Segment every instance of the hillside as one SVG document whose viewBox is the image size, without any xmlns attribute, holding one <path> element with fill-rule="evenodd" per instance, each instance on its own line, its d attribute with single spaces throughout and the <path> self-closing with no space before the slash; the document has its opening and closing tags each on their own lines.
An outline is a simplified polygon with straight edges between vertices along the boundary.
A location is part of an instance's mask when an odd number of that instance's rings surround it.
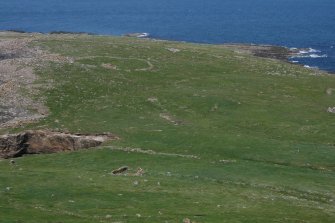
<svg viewBox="0 0 335 223">
<path fill-rule="evenodd" d="M 1 75 L 8 78 L 0 81 L 2 134 L 36 129 L 86 134 L 98 134 L 111 133 L 120 139 L 106 142 L 99 147 L 71 152 L 24 156 L 12 160 L 0 159 L 0 222 L 89 222 L 311 222 L 335 222 L 335 179 L 334 114 L 330 112 L 335 105 L 335 77 L 323 72 L 273 59 L 256 57 L 237 46 L 205 45 L 123 37 L 79 35 L 56 35 L 0 33 L 0 41 L 18 41 L 24 45 L 14 54 L 5 53 L 16 50 L 0 48 L 0 62 Z M 129 166 L 128 174 L 113 175 L 111 171 L 124 166 Z M 139 167 L 144 171 L 137 175 Z"/>
</svg>

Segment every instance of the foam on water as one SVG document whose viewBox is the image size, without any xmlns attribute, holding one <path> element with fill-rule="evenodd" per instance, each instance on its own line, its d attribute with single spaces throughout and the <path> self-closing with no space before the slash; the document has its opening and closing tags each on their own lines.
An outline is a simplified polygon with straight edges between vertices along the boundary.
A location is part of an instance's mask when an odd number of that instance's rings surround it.
<svg viewBox="0 0 335 223">
<path fill-rule="evenodd" d="M 319 69 L 319 65 L 321 64 L 321 65 L 325 63 L 328 57 L 329 57 L 328 54 L 323 53 L 320 49 L 310 48 L 303 49 L 293 48 L 293 47 L 289 49 L 293 52 L 297 52 L 297 53 L 289 58 L 289 61 L 293 63 L 298 63 L 304 65 L 305 68 L 314 69 Z"/>
<path fill-rule="evenodd" d="M 140 33 L 140 34 L 136 36 L 139 38 L 146 38 L 150 36 L 150 34 L 148 33 Z"/>
<path fill-rule="evenodd" d="M 304 65 L 305 68 L 312 69 L 319 69 L 317 68 L 319 67 L 315 66 Z"/>
<path fill-rule="evenodd" d="M 329 57 L 325 54 L 321 55 L 314 54 L 310 54 L 309 57 L 314 58 L 326 58 Z"/>
<path fill-rule="evenodd" d="M 305 50 L 301 50 L 300 49 L 299 54 L 307 54 L 309 52 Z"/>
<path fill-rule="evenodd" d="M 323 51 L 311 48 L 306 49 L 308 50 L 299 50 L 297 54 L 293 56 L 290 57 L 290 59 L 297 58 L 326 58 L 329 56 L 326 54 L 318 54 L 316 53 L 320 53 Z M 297 50 L 297 48 L 289 48 L 292 50 Z"/>
<path fill-rule="evenodd" d="M 310 48 L 309 48 L 305 50 L 301 50 L 300 49 L 299 54 L 304 54 L 317 53 L 321 53 L 321 51 L 316 49 Z M 296 48 L 290 48 L 294 50 L 294 49 L 298 49 Z"/>
<path fill-rule="evenodd" d="M 309 48 L 308 51 L 308 53 L 319 53 L 322 51 L 314 49 L 313 48 Z"/>
</svg>

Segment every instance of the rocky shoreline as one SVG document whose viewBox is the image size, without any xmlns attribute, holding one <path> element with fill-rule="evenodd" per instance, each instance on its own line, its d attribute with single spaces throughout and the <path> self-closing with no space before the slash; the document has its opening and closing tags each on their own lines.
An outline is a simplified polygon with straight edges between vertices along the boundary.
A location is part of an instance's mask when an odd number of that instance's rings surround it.
<svg viewBox="0 0 335 223">
<path fill-rule="evenodd" d="M 291 57 L 298 56 L 300 51 L 305 50 L 307 49 L 302 48 L 301 49 L 295 48 L 289 48 L 281 46 L 266 45 L 244 44 L 223 44 L 224 47 L 227 48 L 234 50 L 236 52 L 246 53 L 254 55 L 254 56 L 266 58 L 275 59 L 291 63 L 289 60 Z"/>
</svg>

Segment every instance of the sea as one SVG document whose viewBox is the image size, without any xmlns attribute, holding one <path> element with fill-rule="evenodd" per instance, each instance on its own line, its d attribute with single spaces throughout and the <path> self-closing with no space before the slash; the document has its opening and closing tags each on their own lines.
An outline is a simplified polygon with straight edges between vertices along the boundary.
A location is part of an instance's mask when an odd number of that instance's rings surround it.
<svg viewBox="0 0 335 223">
<path fill-rule="evenodd" d="M 289 59 L 293 62 L 302 64 L 312 69 L 317 68 L 335 73 L 335 0 L 0 0 L 0 30 L 19 30 L 29 32 L 41 32 L 46 33 L 54 31 L 83 32 L 106 35 L 121 35 L 129 33 L 149 33 L 150 37 L 160 39 L 212 44 L 239 43 L 266 44 L 284 46 L 291 48 L 304 48 L 297 57 Z"/>
</svg>

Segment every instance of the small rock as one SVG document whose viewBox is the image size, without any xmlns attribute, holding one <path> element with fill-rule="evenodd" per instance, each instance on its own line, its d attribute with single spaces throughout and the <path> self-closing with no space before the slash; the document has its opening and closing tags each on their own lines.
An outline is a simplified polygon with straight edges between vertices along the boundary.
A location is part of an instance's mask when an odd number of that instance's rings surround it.
<svg viewBox="0 0 335 223">
<path fill-rule="evenodd" d="M 169 50 L 171 52 L 175 53 L 180 52 L 180 49 L 172 48 L 167 48 L 167 50 Z"/>
<path fill-rule="evenodd" d="M 191 223 L 191 220 L 189 218 L 185 218 L 184 220 L 183 218 L 183 223 Z"/>
<path fill-rule="evenodd" d="M 222 159 L 224 160 L 219 160 L 220 163 L 228 164 L 230 163 L 234 163 L 237 161 L 235 160 L 226 160 Z"/>
<path fill-rule="evenodd" d="M 101 66 L 108 69 L 117 70 L 118 69 L 117 66 L 116 66 L 112 64 L 106 63 L 108 64 L 102 64 Z"/>
<path fill-rule="evenodd" d="M 159 100 L 155 97 L 151 97 L 146 100 L 152 103 L 156 102 Z"/>
<path fill-rule="evenodd" d="M 326 91 L 327 95 L 332 95 L 334 89 L 330 88 L 329 87 Z"/>
<path fill-rule="evenodd" d="M 110 219 L 108 218 L 112 218 L 112 215 L 106 215 L 105 218 Z"/>
<path fill-rule="evenodd" d="M 121 167 L 112 171 L 112 174 L 116 175 L 119 174 L 126 172 L 128 169 L 128 167 L 126 166 L 122 166 L 124 167 Z"/>
<path fill-rule="evenodd" d="M 144 170 L 143 169 L 139 167 L 137 170 L 137 172 L 133 175 L 138 176 L 142 176 L 144 174 Z"/>
<path fill-rule="evenodd" d="M 327 112 L 331 113 L 335 113 L 335 107 L 328 107 Z"/>
</svg>

